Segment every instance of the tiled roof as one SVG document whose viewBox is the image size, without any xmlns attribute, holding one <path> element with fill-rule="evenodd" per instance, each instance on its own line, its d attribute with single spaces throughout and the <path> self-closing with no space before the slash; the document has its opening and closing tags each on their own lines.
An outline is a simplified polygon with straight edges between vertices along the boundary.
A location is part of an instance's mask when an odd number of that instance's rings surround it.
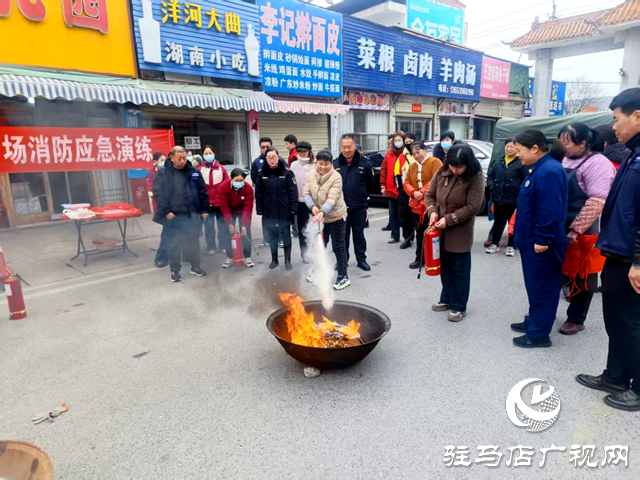
<svg viewBox="0 0 640 480">
<path fill-rule="evenodd" d="M 640 0 L 628 0 L 614 8 L 572 17 L 540 23 L 534 22 L 531 31 L 511 42 L 511 46 L 516 48 L 589 36 L 596 34 L 600 26 L 610 26 L 640 20 Z"/>
</svg>

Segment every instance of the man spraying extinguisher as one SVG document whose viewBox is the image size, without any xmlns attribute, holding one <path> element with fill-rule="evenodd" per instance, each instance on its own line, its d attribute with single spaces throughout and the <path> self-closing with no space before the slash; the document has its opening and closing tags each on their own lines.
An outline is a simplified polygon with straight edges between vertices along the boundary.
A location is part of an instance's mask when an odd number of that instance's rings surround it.
<svg viewBox="0 0 640 480">
<path fill-rule="evenodd" d="M 425 204 L 430 225 L 439 231 L 438 241 L 440 257 L 442 290 L 440 300 L 431 307 L 435 311 L 449 311 L 448 321 L 459 322 L 466 316 L 467 305 L 470 289 L 471 250 L 473 243 L 475 218 L 482 205 L 485 184 L 482 169 L 471 148 L 465 144 L 456 144 L 450 149 L 444 164 L 436 173 L 425 195 Z"/>
</svg>

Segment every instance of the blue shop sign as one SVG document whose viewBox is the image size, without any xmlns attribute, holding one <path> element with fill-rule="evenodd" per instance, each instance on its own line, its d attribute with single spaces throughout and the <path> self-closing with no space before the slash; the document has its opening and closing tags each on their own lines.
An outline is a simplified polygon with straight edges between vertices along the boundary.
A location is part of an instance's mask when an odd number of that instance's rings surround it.
<svg viewBox="0 0 640 480">
<path fill-rule="evenodd" d="M 552 81 L 549 109 L 549 116 L 560 116 L 564 115 L 564 111 L 566 91 L 566 82 L 560 82 Z M 527 116 L 532 116 L 532 103 L 534 87 L 534 78 L 529 78 L 529 98 L 525 104 L 524 115 Z"/>
<path fill-rule="evenodd" d="M 139 67 L 144 69 L 254 82 L 261 82 L 261 77 L 258 7 L 239 0 L 197 0 L 193 2 L 181 0 L 132 0 L 135 38 Z"/>
<path fill-rule="evenodd" d="M 464 11 L 438 4 L 425 0 L 408 0 L 407 5 L 407 28 L 437 38 L 455 42 L 461 46 L 464 21 Z"/>
<path fill-rule="evenodd" d="M 369 22 L 351 17 L 344 17 L 344 57 L 343 73 L 345 87 L 381 92 L 399 93 L 467 100 L 479 100 L 482 68 L 482 54 L 447 45 L 411 34 L 404 33 Z"/>
<path fill-rule="evenodd" d="M 289 0 L 259 0 L 260 20 L 260 29 L 263 87 L 264 91 L 286 94 L 337 97 L 342 97 L 342 15 L 330 11 Z"/>
</svg>

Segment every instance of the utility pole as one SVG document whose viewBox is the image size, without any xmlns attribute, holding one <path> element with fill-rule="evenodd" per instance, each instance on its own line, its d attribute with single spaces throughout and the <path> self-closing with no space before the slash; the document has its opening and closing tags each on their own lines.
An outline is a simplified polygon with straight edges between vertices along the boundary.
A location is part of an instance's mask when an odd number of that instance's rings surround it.
<svg viewBox="0 0 640 480">
<path fill-rule="evenodd" d="M 557 20 L 556 9 L 556 1 L 554 0 L 552 0 L 553 7 L 551 17 L 550 15 L 550 20 Z"/>
</svg>

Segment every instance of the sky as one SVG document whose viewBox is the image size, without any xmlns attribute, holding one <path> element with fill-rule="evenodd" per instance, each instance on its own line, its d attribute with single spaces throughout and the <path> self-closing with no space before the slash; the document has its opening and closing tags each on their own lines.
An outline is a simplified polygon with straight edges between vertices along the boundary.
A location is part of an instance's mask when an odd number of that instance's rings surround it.
<svg viewBox="0 0 640 480">
<path fill-rule="evenodd" d="M 553 0 L 460 0 L 466 5 L 465 20 L 468 24 L 468 33 L 467 46 L 484 52 L 492 56 L 529 65 L 535 64 L 526 55 L 515 52 L 501 42 L 509 42 L 528 32 L 535 17 L 539 16 L 541 22 L 547 20 L 553 11 Z M 569 81 L 583 75 L 600 85 L 604 96 L 612 96 L 619 92 L 619 71 L 622 66 L 622 50 L 610 51 L 555 60 L 553 79 L 559 81 Z M 564 18 L 609 8 L 620 4 L 623 0 L 555 0 L 557 18 Z M 326 0 L 314 0 L 317 5 L 326 6 Z M 531 77 L 535 70 L 531 69 Z"/>
</svg>

